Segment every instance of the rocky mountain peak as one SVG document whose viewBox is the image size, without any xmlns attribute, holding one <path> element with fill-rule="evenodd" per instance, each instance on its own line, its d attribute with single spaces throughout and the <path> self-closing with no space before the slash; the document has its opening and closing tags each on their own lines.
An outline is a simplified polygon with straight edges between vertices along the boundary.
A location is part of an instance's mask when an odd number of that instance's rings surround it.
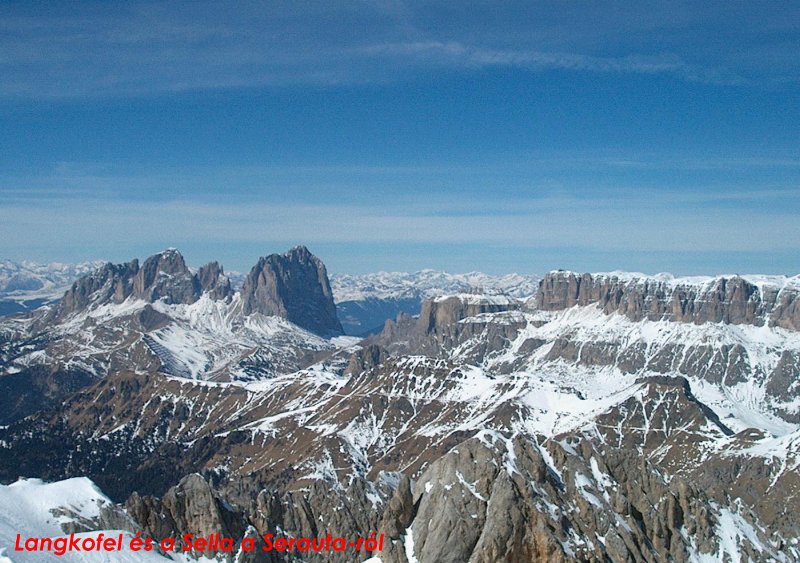
<svg viewBox="0 0 800 563">
<path fill-rule="evenodd" d="M 106 263 L 95 271 L 76 280 L 66 292 L 53 313 L 58 319 L 71 313 L 89 308 L 90 306 L 111 303 L 120 303 L 133 293 L 133 280 L 139 270 L 139 263 L 136 258 L 129 262 L 121 264 Z"/>
<path fill-rule="evenodd" d="M 161 300 L 171 304 L 193 304 L 203 293 L 208 292 L 213 299 L 227 299 L 233 292 L 228 279 L 219 265 L 214 263 L 203 266 L 195 275 L 188 267 L 182 255 L 178 250 L 171 248 L 147 258 L 140 266 L 138 258 L 122 264 L 106 263 L 95 271 L 76 280 L 66 292 L 53 314 L 58 318 L 95 306 L 113 303 L 120 303 L 131 297 L 153 302 Z"/>
<path fill-rule="evenodd" d="M 303 328 L 320 335 L 327 336 L 341 334 L 343 330 L 336 314 L 336 309 L 326 269 L 323 263 L 304 246 L 297 246 L 283 254 L 273 254 L 261 258 L 246 277 L 242 290 L 243 313 L 247 314 L 256 313 L 281 316 Z"/>
<path fill-rule="evenodd" d="M 199 284 L 187 266 L 181 253 L 175 249 L 168 249 L 160 253 L 147 258 L 135 276 L 133 286 L 133 295 L 152 303 L 162 298 L 169 303 L 193 303 L 199 296 Z"/>
<path fill-rule="evenodd" d="M 302 261 L 314 260 L 318 260 L 309 250 L 305 245 L 297 245 L 282 255 L 285 257 L 288 257 L 295 260 Z"/>
<path fill-rule="evenodd" d="M 126 501 L 127 514 L 150 536 L 276 534 L 314 538 L 319 532 L 352 535 L 373 529 L 387 537 L 381 561 L 591 561 L 800 560 L 796 495 L 800 462 L 800 411 L 797 407 L 800 333 L 771 326 L 754 329 L 749 319 L 769 325 L 792 320 L 800 278 L 781 281 L 768 276 L 679 279 L 661 275 L 551 273 L 543 283 L 540 309 L 503 293 L 460 293 L 429 298 L 416 317 L 401 315 L 380 333 L 356 344 L 321 339 L 282 319 L 262 319 L 261 314 L 279 315 L 320 333 L 335 325 L 325 267 L 304 247 L 261 258 L 248 276 L 242 293 L 228 305 L 207 302 L 209 293 L 230 287 L 220 264 L 211 263 L 194 272 L 193 287 L 204 296 L 193 306 L 124 305 L 119 316 L 99 314 L 22 333 L 23 318 L 0 324 L 0 398 L 1 482 L 23 474 L 49 479 L 88 475 L 115 500 Z M 188 273 L 178 254 L 162 254 L 140 263 L 109 265 L 81 281 L 73 298 L 123 300 L 139 281 L 151 297 L 177 291 Z"/>
</svg>

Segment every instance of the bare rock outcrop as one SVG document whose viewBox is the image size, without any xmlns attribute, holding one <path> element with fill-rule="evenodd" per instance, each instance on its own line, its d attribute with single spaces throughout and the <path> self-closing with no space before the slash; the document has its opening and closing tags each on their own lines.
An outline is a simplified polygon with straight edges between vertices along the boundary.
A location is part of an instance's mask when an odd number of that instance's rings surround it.
<svg viewBox="0 0 800 563">
<path fill-rule="evenodd" d="M 435 356 L 446 355 L 451 349 L 468 341 L 473 341 L 465 358 L 479 364 L 487 354 L 500 349 L 516 336 L 517 332 L 527 322 L 518 314 L 523 302 L 505 296 L 461 294 L 423 301 L 421 314 L 417 318 L 402 314 L 394 321 L 387 321 L 383 331 L 366 342 L 377 343 L 393 354 L 417 353 Z"/>
<path fill-rule="evenodd" d="M 322 336 L 342 335 L 343 331 L 336 314 L 336 309 L 326 269 L 323 263 L 304 246 L 298 246 L 283 254 L 273 254 L 261 258 L 246 277 L 242 291 L 243 312 L 247 314 L 258 313 L 283 317 L 299 326 Z"/>
<path fill-rule="evenodd" d="M 166 537 L 178 537 L 188 533 L 196 536 L 207 537 L 213 534 L 236 538 L 242 537 L 246 529 L 245 522 L 241 514 L 217 495 L 207 481 L 198 474 L 190 474 L 185 477 L 175 486 L 169 489 L 162 499 L 147 496 L 143 497 L 134 492 L 126 502 L 126 511 L 150 536 L 159 540 Z"/>
<path fill-rule="evenodd" d="M 700 283 L 677 283 L 673 280 L 606 275 L 578 274 L 571 272 L 558 271 L 548 273 L 541 282 L 535 301 L 535 308 L 546 311 L 562 310 L 577 305 L 582 306 L 596 304 L 607 314 L 616 313 L 624 315 L 633 321 L 648 320 L 667 320 L 699 324 L 707 323 L 744 324 L 778 326 L 800 331 L 800 291 L 768 284 L 757 285 L 739 276 L 721 277 Z"/>
<path fill-rule="evenodd" d="M 197 273 L 192 273 L 180 252 L 174 249 L 168 249 L 146 259 L 140 266 L 138 259 L 116 265 L 108 263 L 94 272 L 75 281 L 45 322 L 61 319 L 73 313 L 97 306 L 121 303 L 131 297 L 150 302 L 163 301 L 168 304 L 192 304 L 206 292 L 213 299 L 230 299 L 233 293 L 229 280 L 219 265 L 214 262 L 200 268 Z"/>
</svg>

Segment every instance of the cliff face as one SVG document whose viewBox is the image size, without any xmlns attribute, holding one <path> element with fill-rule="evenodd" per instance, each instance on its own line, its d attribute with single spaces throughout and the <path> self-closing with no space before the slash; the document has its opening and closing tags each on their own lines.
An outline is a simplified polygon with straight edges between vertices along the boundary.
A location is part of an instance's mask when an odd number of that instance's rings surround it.
<svg viewBox="0 0 800 563">
<path fill-rule="evenodd" d="M 168 304 L 193 304 L 206 293 L 212 300 L 230 300 L 234 294 L 230 281 L 217 262 L 209 263 L 193 273 L 178 250 L 170 249 L 145 259 L 141 266 L 137 259 L 123 264 L 107 264 L 93 273 L 76 280 L 53 312 L 54 319 L 61 319 L 73 313 L 93 307 L 109 304 L 118 304 L 132 297 L 152 303 L 158 301 Z M 243 314 L 255 313 L 282 317 L 314 333 L 325 336 L 342 334 L 343 330 L 338 320 L 325 265 L 305 247 L 299 246 L 284 254 L 274 254 L 261 258 L 246 277 L 241 293 Z"/>
<path fill-rule="evenodd" d="M 169 304 L 191 304 L 198 300 L 202 294 L 208 291 L 213 299 L 228 299 L 233 293 L 229 279 L 225 276 L 221 267 L 215 262 L 200 268 L 197 273 L 192 273 L 187 266 L 182 255 L 177 250 L 169 249 L 147 258 L 141 266 L 137 259 L 118 265 L 108 263 L 93 273 L 78 279 L 65 294 L 54 312 L 56 317 L 60 318 L 89 307 L 122 302 L 131 296 L 150 302 L 162 300 Z"/>
<path fill-rule="evenodd" d="M 796 537 L 796 501 L 791 501 L 796 469 L 745 455 L 751 431 L 733 437 L 717 416 L 691 393 L 687 380 L 669 377 L 643 378 L 616 405 L 597 414 L 594 423 L 554 435 L 510 430 L 511 423 L 536 417 L 535 406 L 507 398 L 520 381 L 486 394 L 480 402 L 463 393 L 475 388 L 461 368 L 446 367 L 446 362 L 381 357 L 372 349 L 371 366 L 341 387 L 322 386 L 312 398 L 302 376 L 254 392 L 238 386 L 204 386 L 154 374 L 116 374 L 64 402 L 59 408 L 0 429 L 0 438 L 15 455 L 0 456 L 0 479 L 33 469 L 47 479 L 62 478 L 73 472 L 86 472 L 115 498 L 126 501 L 127 514 L 153 537 L 220 534 L 238 539 L 244 534 L 307 537 L 331 535 L 364 536 L 373 530 L 386 535 L 381 562 L 603 561 L 628 562 L 723 560 L 792 561 L 798 556 L 780 558 L 781 537 Z M 307 553 L 291 561 L 354 561 L 353 553 Z M 350 437 L 370 423 L 379 440 L 354 444 Z M 730 544 L 721 530 L 727 520 L 748 533 Z M 761 503 L 758 514 L 743 509 L 751 498 Z M 547 393 L 540 382 L 520 395 Z M 285 560 L 269 558 L 236 558 L 242 562 Z M 309 413 L 323 425 L 307 425 Z M 711 447 L 721 441 L 738 449 Z"/>
<path fill-rule="evenodd" d="M 336 309 L 326 269 L 323 263 L 304 246 L 298 246 L 284 254 L 273 254 L 261 258 L 246 277 L 242 291 L 243 314 L 258 313 L 283 317 L 299 326 L 322 336 L 328 336 L 342 334 L 343 330 L 336 314 Z"/>
<path fill-rule="evenodd" d="M 116 265 L 108 263 L 98 270 L 75 281 L 56 308 L 56 316 L 61 317 L 86 308 L 92 303 L 121 302 L 133 293 L 133 280 L 139 269 L 139 261 L 135 259 L 130 262 Z"/>
<path fill-rule="evenodd" d="M 426 334 L 441 332 L 444 328 L 449 328 L 462 319 L 488 313 L 495 313 L 517 309 L 521 306 L 517 300 L 503 296 L 494 296 L 472 295 L 467 294 L 447 297 L 424 301 L 417 325 L 419 332 Z"/>
<path fill-rule="evenodd" d="M 800 330 L 800 292 L 797 285 L 757 284 L 738 276 L 717 278 L 698 283 L 693 283 L 654 278 L 642 278 L 607 275 L 578 274 L 560 271 L 548 273 L 541 282 L 535 301 L 537 309 L 548 311 L 562 310 L 577 305 L 581 306 L 596 304 L 607 314 L 616 313 L 624 315 L 634 321 L 645 320 L 666 320 L 698 324 L 712 323 L 765 325 Z"/>
<path fill-rule="evenodd" d="M 500 295 L 458 294 L 424 301 L 418 318 L 400 314 L 395 321 L 387 321 L 382 332 L 364 341 L 377 345 L 394 354 L 421 354 L 446 357 L 452 348 L 465 344 L 463 350 L 471 362 L 481 363 L 486 355 L 504 347 L 525 323 L 521 310 L 523 303 L 511 297 Z"/>
</svg>

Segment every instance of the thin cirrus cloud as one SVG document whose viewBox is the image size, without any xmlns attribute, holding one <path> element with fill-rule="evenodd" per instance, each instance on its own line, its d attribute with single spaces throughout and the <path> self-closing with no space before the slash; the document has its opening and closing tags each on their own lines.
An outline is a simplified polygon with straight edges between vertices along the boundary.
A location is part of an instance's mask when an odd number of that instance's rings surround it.
<svg viewBox="0 0 800 563">
<path fill-rule="evenodd" d="M 49 198 L 0 207 L 0 240 L 13 242 L 0 244 L 0 254 L 12 256 L 22 247 L 66 253 L 69 245 L 63 241 L 90 240 L 102 232 L 104 245 L 123 245 L 131 240 L 156 246 L 166 241 L 190 241 L 197 246 L 209 243 L 256 243 L 268 241 L 302 241 L 310 243 L 465 243 L 502 244 L 548 248 L 558 247 L 610 251 L 635 251 L 645 247 L 653 251 L 758 251 L 768 246 L 772 251 L 792 249 L 800 236 L 800 227 L 793 213 L 765 213 L 734 208 L 719 210 L 710 216 L 700 207 L 686 206 L 687 202 L 664 199 L 653 201 L 652 194 L 630 195 L 624 204 L 617 198 L 590 197 L 586 198 L 554 197 L 506 202 L 492 206 L 480 201 L 453 207 L 450 213 L 441 213 L 442 205 L 435 201 L 397 209 L 376 205 L 331 204 L 209 203 L 181 200 L 164 201 L 159 203 L 75 198 Z M 23 242 L 18 239 L 17 232 L 30 233 Z M 47 223 L 48 229 L 30 228 Z"/>
<path fill-rule="evenodd" d="M 510 20 L 478 33 L 449 28 L 435 18 L 372 6 L 365 7 L 362 14 L 346 9 L 295 6 L 272 10 L 250 6 L 235 17 L 214 11 L 212 3 L 194 3 L 181 9 L 145 3 L 132 3 L 116 10 L 79 7 L 64 13 L 24 14 L 9 6 L 0 9 L 0 95 L 16 97 L 64 97 L 110 95 L 138 95 L 189 90 L 299 84 L 333 85 L 391 81 L 429 70 L 450 69 L 457 71 L 510 67 L 535 72 L 560 69 L 576 72 L 671 75 L 684 80 L 718 84 L 741 84 L 750 80 L 727 50 L 709 49 L 701 33 L 683 46 L 667 39 L 687 32 L 679 27 L 654 30 L 667 38 L 657 50 L 645 41 L 632 42 L 626 37 L 654 33 L 653 27 L 616 29 L 619 20 L 606 18 L 599 31 L 582 26 L 546 34 L 546 23 L 516 24 Z M 463 29 L 483 29 L 480 11 L 472 17 L 460 14 Z M 753 66 L 777 60 L 785 48 L 775 47 L 769 55 L 747 63 Z M 797 70 L 790 62 L 779 78 Z M 543 13 L 543 21 L 555 15 Z"/>
<path fill-rule="evenodd" d="M 693 81 L 721 84 L 737 84 L 745 82 L 745 78 L 725 68 L 715 68 L 689 64 L 674 55 L 667 54 L 646 56 L 637 54 L 632 54 L 620 57 L 602 57 L 575 53 L 528 50 L 513 50 L 495 49 L 454 42 L 427 41 L 414 43 L 398 43 L 366 46 L 357 50 L 362 54 L 378 58 L 382 56 L 400 58 L 420 64 L 450 66 L 458 68 L 513 67 L 537 71 L 557 69 L 606 73 L 669 74 Z"/>
<path fill-rule="evenodd" d="M 64 66 L 54 58 L 36 61 L 15 72 L 6 68 L 6 78 L 0 85 L 0 92 L 6 96 L 63 97 L 109 95 L 144 95 L 153 93 L 208 89 L 303 84 L 328 86 L 390 81 L 397 78 L 399 70 L 409 75 L 421 70 L 449 69 L 459 71 L 508 67 L 528 70 L 532 72 L 560 69 L 578 72 L 652 74 L 673 75 L 686 80 L 718 84 L 740 84 L 746 79 L 727 69 L 690 65 L 673 55 L 648 56 L 636 55 L 614 58 L 559 52 L 501 50 L 458 43 L 426 42 L 381 44 L 311 53 L 298 53 L 285 63 L 268 51 L 255 58 L 252 53 L 238 53 L 236 49 L 213 52 L 172 53 L 149 61 L 146 54 L 140 58 L 131 53 L 118 52 L 111 56 L 89 50 L 88 56 L 100 58 L 87 69 L 74 65 Z M 88 54 L 84 51 L 72 59 L 77 63 Z"/>
<path fill-rule="evenodd" d="M 601 201 L 616 202 L 621 206 L 646 203 L 673 208 L 751 202 L 781 210 L 798 210 L 800 199 L 795 177 L 800 162 L 789 157 L 731 156 L 723 158 L 656 155 L 608 151 L 561 154 L 557 152 L 490 162 L 412 164 L 379 166 L 353 164 L 208 166 L 145 171 L 101 162 L 57 161 L 50 170 L 34 175 L 0 175 L 0 201 L 5 205 L 60 205 L 75 198 L 109 202 L 150 201 L 157 205 L 177 198 L 213 204 L 233 202 L 267 203 L 271 206 L 344 203 L 356 206 L 369 204 L 382 194 L 390 193 L 394 208 L 427 214 L 526 214 L 532 204 L 540 211 L 560 206 L 580 206 L 589 201 L 593 210 Z M 616 170 L 633 170 L 633 174 L 619 175 Z"/>
</svg>

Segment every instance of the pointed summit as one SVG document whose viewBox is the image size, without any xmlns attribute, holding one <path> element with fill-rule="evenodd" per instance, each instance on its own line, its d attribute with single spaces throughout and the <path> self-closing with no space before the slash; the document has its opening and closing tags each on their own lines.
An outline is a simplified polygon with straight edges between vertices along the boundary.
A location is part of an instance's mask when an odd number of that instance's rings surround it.
<svg viewBox="0 0 800 563">
<path fill-rule="evenodd" d="M 175 249 L 170 248 L 146 259 L 139 270 L 133 282 L 133 294 L 138 297 L 150 302 L 164 298 L 168 303 L 190 303 L 196 300 L 198 293 L 198 284 L 187 266 L 181 253 Z"/>
<path fill-rule="evenodd" d="M 310 331 L 323 336 L 341 335 L 343 331 L 336 314 L 336 309 L 326 269 L 323 263 L 304 246 L 297 246 L 283 254 L 273 254 L 261 258 L 246 277 L 242 291 L 243 310 L 245 314 L 257 313 L 280 316 Z"/>
</svg>

